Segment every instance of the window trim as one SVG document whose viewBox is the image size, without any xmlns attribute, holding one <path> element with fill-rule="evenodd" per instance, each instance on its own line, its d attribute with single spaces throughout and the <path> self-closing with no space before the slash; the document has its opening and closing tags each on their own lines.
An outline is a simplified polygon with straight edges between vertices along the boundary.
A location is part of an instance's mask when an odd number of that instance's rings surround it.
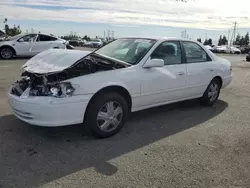
<svg viewBox="0 0 250 188">
<path fill-rule="evenodd" d="M 167 66 L 177 65 L 181 65 L 185 63 L 185 53 L 184 53 L 182 44 L 181 44 L 180 40 L 166 40 L 164 41 L 163 41 L 157 46 L 156 47 L 153 51 L 149 56 L 150 59 L 152 59 L 151 55 L 152 57 L 152 55 L 159 46 L 166 42 L 175 42 L 179 43 L 181 51 L 181 63 L 175 64 L 171 64 L 165 65 L 164 63 L 164 67 Z"/>
<path fill-rule="evenodd" d="M 188 41 L 182 40 L 184 41 L 180 41 L 183 51 L 184 63 L 186 64 L 201 63 L 211 62 L 212 60 L 212 59 L 200 44 L 197 43 L 192 41 Z M 193 43 L 199 46 L 205 53 L 207 57 L 207 60 L 205 61 L 189 62 L 187 62 L 187 60 L 185 48 L 183 43 L 185 42 Z"/>
</svg>

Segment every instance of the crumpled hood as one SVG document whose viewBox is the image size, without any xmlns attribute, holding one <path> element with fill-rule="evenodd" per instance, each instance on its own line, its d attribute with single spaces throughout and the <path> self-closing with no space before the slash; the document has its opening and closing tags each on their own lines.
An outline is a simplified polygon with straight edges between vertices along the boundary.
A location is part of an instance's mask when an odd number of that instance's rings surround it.
<svg viewBox="0 0 250 188">
<path fill-rule="evenodd" d="M 92 52 L 90 51 L 71 50 L 63 49 L 50 49 L 40 53 L 29 60 L 22 66 L 22 70 L 23 69 L 28 72 L 33 73 L 43 74 L 48 73 L 60 72 L 69 67 L 75 63 L 82 58 L 86 56 Z"/>
</svg>

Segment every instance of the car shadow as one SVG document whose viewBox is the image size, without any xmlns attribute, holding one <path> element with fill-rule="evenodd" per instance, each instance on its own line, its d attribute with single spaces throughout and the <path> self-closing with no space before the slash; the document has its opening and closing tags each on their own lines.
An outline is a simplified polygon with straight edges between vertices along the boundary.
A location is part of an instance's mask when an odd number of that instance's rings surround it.
<svg viewBox="0 0 250 188">
<path fill-rule="evenodd" d="M 4 59 L 0 58 L 0 62 L 1 61 L 5 62 L 3 61 L 9 61 L 22 60 L 28 60 L 33 57 L 13 57 L 10 59 Z"/>
<path fill-rule="evenodd" d="M 18 188 L 39 186 L 86 168 L 92 167 L 99 173 L 109 176 L 115 174 L 118 170 L 118 166 L 111 165 L 108 161 L 112 159 L 172 135 L 191 128 L 198 125 L 203 127 L 202 123 L 222 113 L 229 105 L 220 99 L 213 107 L 206 107 L 200 106 L 196 100 L 183 102 L 174 104 L 150 109 L 132 114 L 129 120 L 125 125 L 121 132 L 114 136 L 106 139 L 95 139 L 91 137 L 86 137 L 84 133 L 80 132 L 81 129 L 79 125 L 67 126 L 68 127 L 47 128 L 32 126 L 22 122 L 17 119 L 12 115 L 3 116 L 0 120 L 0 143 L 1 147 L 0 160 L 0 187 L 13 187 Z"/>
</svg>

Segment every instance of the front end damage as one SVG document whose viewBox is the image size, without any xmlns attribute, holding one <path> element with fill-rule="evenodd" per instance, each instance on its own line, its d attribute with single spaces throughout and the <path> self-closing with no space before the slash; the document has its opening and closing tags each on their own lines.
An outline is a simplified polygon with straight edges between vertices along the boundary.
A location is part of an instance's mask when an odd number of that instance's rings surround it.
<svg viewBox="0 0 250 188">
<path fill-rule="evenodd" d="M 22 78 L 14 83 L 11 88 L 10 94 L 20 97 L 25 93 L 26 96 L 41 96 L 62 97 L 67 97 L 72 96 L 77 86 L 71 84 L 69 80 L 72 78 L 86 75 L 91 74 L 102 71 L 107 71 L 127 67 L 125 66 L 106 59 L 98 57 L 99 56 L 90 55 L 78 61 L 71 66 L 61 71 L 45 73 L 37 73 L 25 71 L 21 74 Z"/>
</svg>

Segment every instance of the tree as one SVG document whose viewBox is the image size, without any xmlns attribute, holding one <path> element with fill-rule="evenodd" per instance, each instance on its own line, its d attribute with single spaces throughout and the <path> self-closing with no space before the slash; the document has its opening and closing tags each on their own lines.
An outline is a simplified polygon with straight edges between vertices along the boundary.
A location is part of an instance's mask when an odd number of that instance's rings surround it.
<svg viewBox="0 0 250 188">
<path fill-rule="evenodd" d="M 208 45 L 208 40 L 206 38 L 203 44 L 204 45 Z"/>
<path fill-rule="evenodd" d="M 218 42 L 219 47 L 221 44 L 222 46 L 222 38 L 221 34 Z"/>
<path fill-rule="evenodd" d="M 90 36 L 89 38 L 86 34 L 83 38 L 84 40 L 89 41 L 90 40 Z"/>
<path fill-rule="evenodd" d="M 225 45 L 229 42 L 228 41 L 225 35 L 221 36 L 221 34 L 218 42 L 219 47 L 221 45 Z"/>
<path fill-rule="evenodd" d="M 226 45 L 228 42 L 228 41 L 225 35 L 224 35 L 222 39 L 222 45 Z"/>
<path fill-rule="evenodd" d="M 212 39 L 210 37 L 207 42 L 209 46 L 210 45 L 211 47 L 212 43 Z"/>
<path fill-rule="evenodd" d="M 8 25 L 7 21 L 8 23 L 8 19 L 6 17 L 3 22 L 4 24 L 5 22 L 5 28 L 4 26 L 5 33 L 9 36 L 14 36 L 20 34 L 22 32 L 19 25 L 18 26 L 14 25 L 12 28 Z"/>
<path fill-rule="evenodd" d="M 240 44 L 241 37 L 239 33 L 236 37 L 236 39 L 233 44 L 237 45 L 241 45 Z"/>
<path fill-rule="evenodd" d="M 202 42 L 201 38 L 198 38 L 197 41 L 201 43 L 202 43 Z"/>
<path fill-rule="evenodd" d="M 247 35 L 246 33 L 244 40 L 244 45 L 246 45 L 246 47 L 249 43 L 249 33 L 247 31 Z"/>
<path fill-rule="evenodd" d="M 242 36 L 239 42 L 239 45 L 242 46 L 244 45 L 245 38 Z"/>
</svg>

